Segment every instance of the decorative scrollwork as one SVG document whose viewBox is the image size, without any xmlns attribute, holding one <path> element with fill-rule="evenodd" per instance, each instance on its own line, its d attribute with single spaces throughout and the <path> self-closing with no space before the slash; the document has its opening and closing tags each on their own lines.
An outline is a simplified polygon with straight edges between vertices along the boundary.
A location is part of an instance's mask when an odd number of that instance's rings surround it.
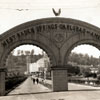
<svg viewBox="0 0 100 100">
<path fill-rule="evenodd" d="M 63 34 L 59 34 L 59 33 L 55 35 L 55 41 L 58 42 L 63 42 L 64 40 L 64 35 Z"/>
</svg>

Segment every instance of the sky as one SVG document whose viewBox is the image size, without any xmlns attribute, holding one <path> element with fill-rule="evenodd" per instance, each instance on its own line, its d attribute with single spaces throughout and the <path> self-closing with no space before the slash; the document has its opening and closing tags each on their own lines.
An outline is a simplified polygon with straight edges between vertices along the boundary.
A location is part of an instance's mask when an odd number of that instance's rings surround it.
<svg viewBox="0 0 100 100">
<path fill-rule="evenodd" d="M 60 7 L 61 9 L 61 13 L 60 17 L 71 18 L 76 19 L 87 22 L 94 25 L 98 27 L 100 27 L 100 0 L 0 0 L 0 34 L 2 34 L 13 27 L 23 23 L 26 22 L 33 20 L 42 18 L 55 17 L 52 11 L 52 8 L 55 8 L 56 12 Z M 81 46 L 74 49 L 73 51 L 80 53 L 86 53 L 91 54 L 97 57 L 99 57 L 100 53 L 100 51 L 96 49 L 89 47 L 91 46 L 85 45 L 83 46 Z M 40 52 L 41 52 L 41 50 L 37 50 L 36 47 L 34 48 L 37 53 Z M 34 47 L 29 47 L 32 48 Z"/>
</svg>

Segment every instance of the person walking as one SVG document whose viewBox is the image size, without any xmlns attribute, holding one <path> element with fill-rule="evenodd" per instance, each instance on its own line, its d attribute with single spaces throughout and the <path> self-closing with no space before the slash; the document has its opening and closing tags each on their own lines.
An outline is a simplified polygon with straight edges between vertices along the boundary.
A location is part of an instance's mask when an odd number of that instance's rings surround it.
<svg viewBox="0 0 100 100">
<path fill-rule="evenodd" d="M 33 78 L 33 84 L 35 84 L 35 78 Z"/>
<path fill-rule="evenodd" d="M 37 85 L 39 83 L 39 79 L 37 77 L 36 79 Z"/>
</svg>

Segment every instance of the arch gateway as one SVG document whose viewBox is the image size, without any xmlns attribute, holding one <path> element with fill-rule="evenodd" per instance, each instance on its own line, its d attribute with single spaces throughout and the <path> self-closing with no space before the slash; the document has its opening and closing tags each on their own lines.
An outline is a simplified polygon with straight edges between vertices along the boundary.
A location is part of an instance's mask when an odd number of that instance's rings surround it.
<svg viewBox="0 0 100 100">
<path fill-rule="evenodd" d="M 68 86 L 67 69 L 67 59 L 72 49 L 78 45 L 83 44 L 90 44 L 100 49 L 100 30 L 99 28 L 84 22 L 72 19 L 64 18 L 47 18 L 45 19 L 41 19 L 28 22 L 15 27 L 1 35 L 0 36 L 0 95 L 4 95 L 5 93 L 5 80 L 6 66 L 5 68 L 6 59 L 10 52 L 15 48 L 23 44 L 31 44 L 36 45 L 40 47 L 47 52 L 48 56 L 50 57 L 51 63 L 51 71 L 52 79 L 53 91 L 64 91 L 68 90 Z"/>
</svg>

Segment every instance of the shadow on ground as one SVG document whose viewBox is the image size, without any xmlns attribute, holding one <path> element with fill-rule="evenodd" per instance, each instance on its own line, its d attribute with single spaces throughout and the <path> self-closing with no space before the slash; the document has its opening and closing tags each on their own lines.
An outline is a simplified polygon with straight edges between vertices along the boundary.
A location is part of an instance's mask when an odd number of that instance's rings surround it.
<svg viewBox="0 0 100 100">
<path fill-rule="evenodd" d="M 42 94 L 46 93 L 44 94 L 49 93 L 56 93 L 52 91 L 47 91 L 49 92 L 42 92 L 30 93 L 26 93 L 14 94 L 5 95 L 8 96 L 21 95 L 25 95 L 38 94 Z M 81 89 L 79 90 L 74 90 L 62 91 L 57 91 L 60 92 L 75 92 L 82 91 L 80 92 L 85 91 L 100 91 L 100 89 Z"/>
<path fill-rule="evenodd" d="M 30 93 L 25 93 L 15 94 L 11 94 L 5 96 L 9 96 L 20 95 L 26 95 L 37 94 L 41 94 L 48 93 L 52 93 L 52 91 L 48 91 L 50 92 L 42 92 Z"/>
</svg>

